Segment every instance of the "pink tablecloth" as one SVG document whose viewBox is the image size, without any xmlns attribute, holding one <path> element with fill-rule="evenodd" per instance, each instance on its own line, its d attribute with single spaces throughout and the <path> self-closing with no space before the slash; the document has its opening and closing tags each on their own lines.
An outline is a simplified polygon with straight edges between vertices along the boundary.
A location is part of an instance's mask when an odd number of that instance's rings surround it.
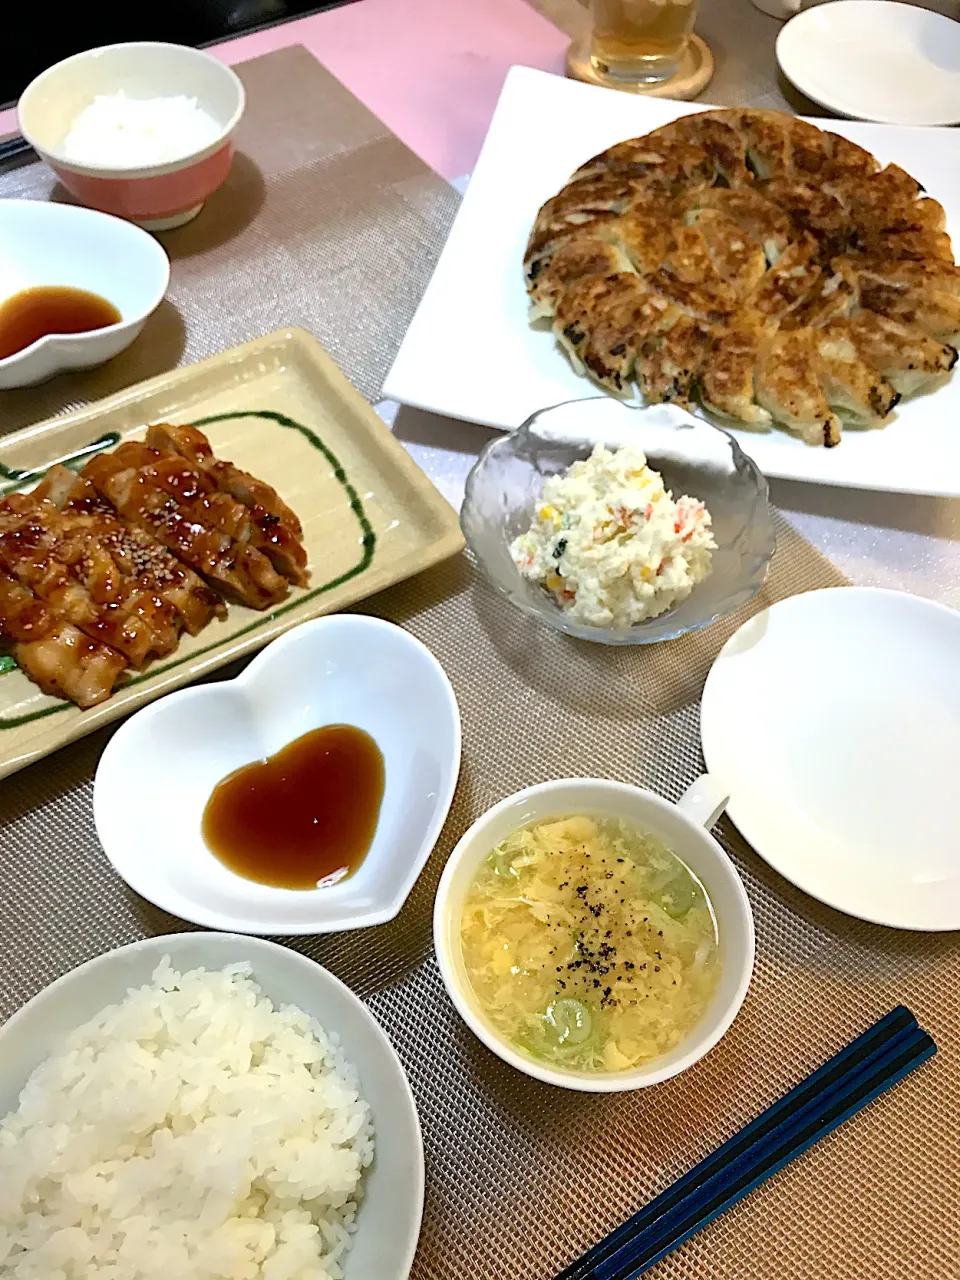
<svg viewBox="0 0 960 1280">
<path fill-rule="evenodd" d="M 231 65 L 279 48 L 301 43 L 436 171 L 449 179 L 468 173 L 474 165 L 507 69 L 516 62 L 562 73 L 567 37 L 522 0 L 363 0 L 346 6 L 226 42 L 211 51 Z M 17 129 L 14 111 L 0 113 L 0 136 Z"/>
</svg>

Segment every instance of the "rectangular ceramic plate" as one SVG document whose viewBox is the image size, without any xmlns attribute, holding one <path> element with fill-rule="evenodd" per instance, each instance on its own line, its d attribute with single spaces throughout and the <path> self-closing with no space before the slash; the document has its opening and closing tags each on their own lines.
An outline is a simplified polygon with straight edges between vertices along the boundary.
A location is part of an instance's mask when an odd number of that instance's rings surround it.
<svg viewBox="0 0 960 1280">
<path fill-rule="evenodd" d="M 191 422 L 201 425 L 217 454 L 272 484 L 302 520 L 311 573 L 310 586 L 294 590 L 280 606 L 264 614 L 231 604 L 225 621 L 214 621 L 196 637 L 184 635 L 175 653 L 128 677 L 106 703 L 86 711 L 43 694 L 15 667 L 0 676 L 0 778 L 153 699 L 258 648 L 302 621 L 341 609 L 456 554 L 463 546 L 457 516 L 315 339 L 296 328 L 271 334 L 179 371 L 147 381 L 89 407 L 21 431 L 0 441 L 0 493 L 31 485 L 54 460 L 77 460 L 125 439 L 139 437 L 150 422 Z"/>
<path fill-rule="evenodd" d="M 446 247 L 385 384 L 385 396 L 458 418 L 514 430 L 533 412 L 559 402 L 603 393 L 590 381 L 574 372 L 549 330 L 531 328 L 522 273 L 523 251 L 538 209 L 585 160 L 618 141 L 640 135 L 705 105 L 650 98 L 594 87 L 517 66 L 508 75 L 480 157 Z M 810 447 L 782 430 L 733 432 L 766 474 L 827 484 L 960 496 L 960 369 L 945 386 L 901 405 L 888 426 L 875 430 L 847 430 L 840 445 L 832 450 Z M 957 130 L 901 127 L 819 119 L 813 122 L 841 133 L 873 152 L 882 163 L 898 162 L 944 206 L 955 245 L 960 243 L 960 171 Z"/>
</svg>

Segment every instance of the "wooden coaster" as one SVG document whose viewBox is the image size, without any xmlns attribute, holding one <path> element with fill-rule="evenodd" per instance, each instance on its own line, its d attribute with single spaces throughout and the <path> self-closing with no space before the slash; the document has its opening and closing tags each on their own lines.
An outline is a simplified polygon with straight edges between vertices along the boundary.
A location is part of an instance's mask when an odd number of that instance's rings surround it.
<svg viewBox="0 0 960 1280">
<path fill-rule="evenodd" d="M 602 77 L 593 67 L 589 49 L 590 40 L 588 32 L 573 41 L 568 49 L 566 61 L 566 76 L 592 84 L 637 94 L 686 100 L 693 99 L 702 92 L 712 77 L 715 67 L 713 55 L 701 37 L 695 33 L 691 35 L 677 70 L 673 76 L 663 81 L 628 83 Z"/>
</svg>

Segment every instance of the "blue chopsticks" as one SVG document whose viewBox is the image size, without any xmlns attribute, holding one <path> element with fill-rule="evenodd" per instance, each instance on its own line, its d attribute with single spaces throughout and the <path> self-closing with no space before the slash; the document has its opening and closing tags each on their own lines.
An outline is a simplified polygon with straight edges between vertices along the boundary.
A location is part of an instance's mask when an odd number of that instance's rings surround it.
<svg viewBox="0 0 960 1280">
<path fill-rule="evenodd" d="M 874 1025 L 565 1270 L 555 1280 L 632 1280 L 724 1211 L 935 1053 L 936 1045 L 907 1008 L 900 1006 Z"/>
</svg>

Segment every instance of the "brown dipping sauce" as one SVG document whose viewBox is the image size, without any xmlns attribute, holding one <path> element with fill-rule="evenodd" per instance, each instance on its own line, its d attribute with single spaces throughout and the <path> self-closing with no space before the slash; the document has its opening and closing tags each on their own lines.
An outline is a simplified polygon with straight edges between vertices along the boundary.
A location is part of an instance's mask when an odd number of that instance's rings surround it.
<svg viewBox="0 0 960 1280">
<path fill-rule="evenodd" d="M 75 334 L 89 332 L 122 322 L 122 315 L 114 305 L 99 295 L 80 289 L 64 286 L 38 286 L 21 291 L 0 303 L 0 360 L 16 354 L 41 338 L 53 334 Z"/>
<path fill-rule="evenodd" d="M 292 889 L 313 889 L 338 882 L 351 874 L 362 862 L 372 843 L 383 797 L 385 774 L 383 755 L 371 735 L 349 724 L 329 725 L 304 734 L 267 759 L 244 766 L 217 783 L 206 806 L 201 830 L 208 848 L 234 873 L 263 884 Z"/>
</svg>

